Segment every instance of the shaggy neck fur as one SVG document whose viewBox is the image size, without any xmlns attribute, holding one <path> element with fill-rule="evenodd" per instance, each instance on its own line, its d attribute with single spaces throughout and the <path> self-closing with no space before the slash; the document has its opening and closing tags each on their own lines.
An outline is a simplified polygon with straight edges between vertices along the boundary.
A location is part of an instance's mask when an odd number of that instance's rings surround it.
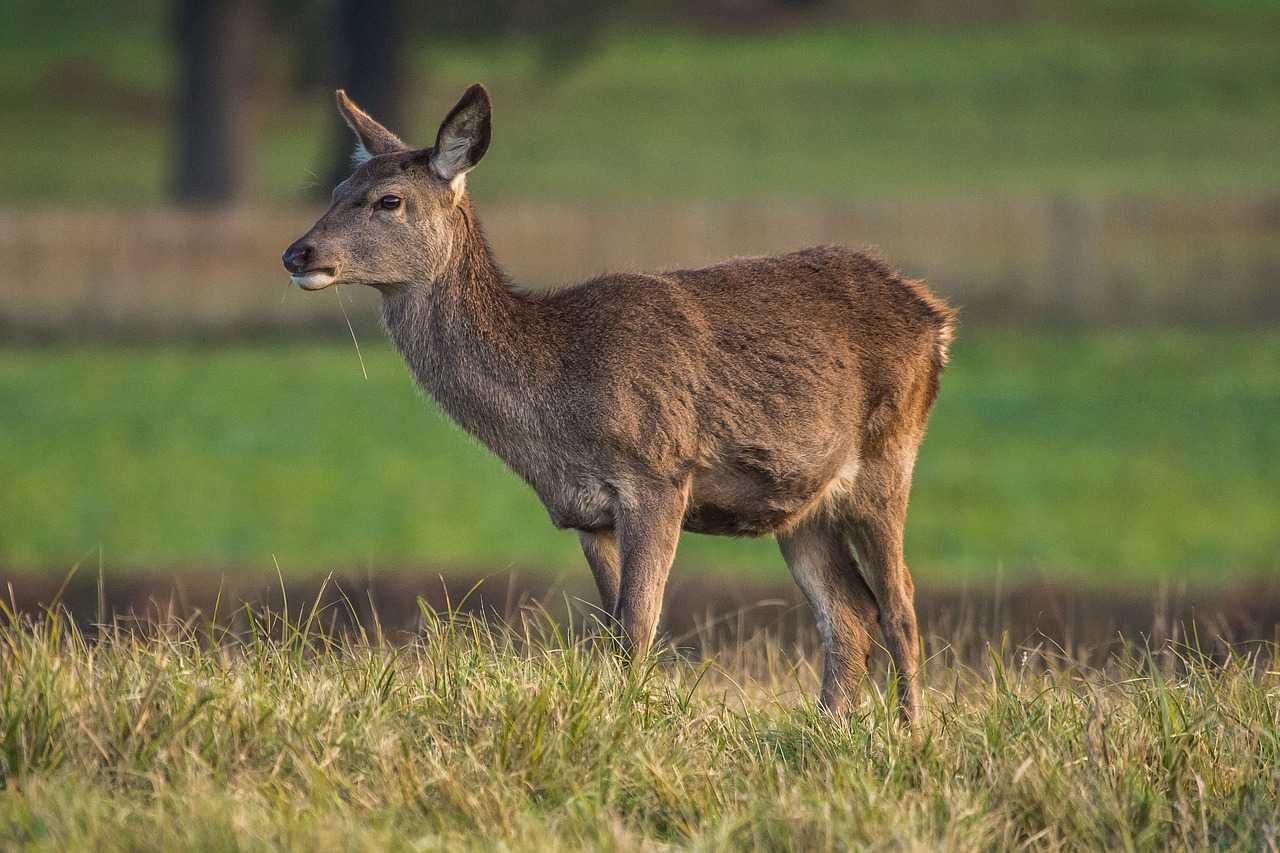
<svg viewBox="0 0 1280 853">
<path fill-rule="evenodd" d="M 539 448 L 545 446 L 548 357 L 555 346 L 537 300 L 513 291 L 497 264 L 466 199 L 454 213 L 461 219 L 447 265 L 433 280 L 413 282 L 403 287 L 384 290 L 383 323 L 421 387 L 459 424 L 482 441 L 528 481 L 533 482 L 546 466 Z"/>
</svg>

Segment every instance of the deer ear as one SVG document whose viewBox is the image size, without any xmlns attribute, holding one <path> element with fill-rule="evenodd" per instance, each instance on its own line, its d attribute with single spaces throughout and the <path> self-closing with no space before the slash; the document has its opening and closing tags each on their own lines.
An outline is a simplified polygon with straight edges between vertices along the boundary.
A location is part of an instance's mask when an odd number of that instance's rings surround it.
<svg viewBox="0 0 1280 853">
<path fill-rule="evenodd" d="M 344 89 L 337 89 L 336 96 L 338 111 L 356 136 L 357 142 L 352 157 L 353 161 L 357 166 L 377 155 L 407 150 L 407 146 L 395 135 L 367 114 L 349 98 Z"/>
<path fill-rule="evenodd" d="M 437 175 L 453 184 L 455 191 L 460 190 L 466 173 L 478 163 L 488 148 L 491 134 L 491 100 L 485 88 L 477 83 L 469 87 L 441 124 L 435 145 L 430 154 L 430 166 Z"/>
</svg>

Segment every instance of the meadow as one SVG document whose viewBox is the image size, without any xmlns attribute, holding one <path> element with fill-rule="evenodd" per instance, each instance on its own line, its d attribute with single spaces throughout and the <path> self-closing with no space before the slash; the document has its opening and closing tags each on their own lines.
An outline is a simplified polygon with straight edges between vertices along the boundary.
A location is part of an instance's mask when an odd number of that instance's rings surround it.
<svg viewBox="0 0 1280 853">
<path fill-rule="evenodd" d="M 837 722 L 816 710 L 815 634 L 772 541 L 683 537 L 659 652 L 633 667 L 618 659 L 578 594 L 590 583 L 574 534 L 554 530 L 532 492 L 424 399 L 374 324 L 370 294 L 353 294 L 353 349 L 335 291 L 319 301 L 286 294 L 277 254 L 319 210 L 337 124 L 327 86 L 299 78 L 318 70 L 315 31 L 278 23 L 255 71 L 246 185 L 237 204 L 220 211 L 168 205 L 174 136 L 171 3 L 14 0 L 0 34 L 0 145 L 0 608 L 0 850 L 796 849 L 1277 850 L 1280 825 L 1280 688 L 1274 586 L 1280 574 L 1280 340 L 1274 187 L 1280 186 L 1280 4 L 1248 0 L 1000 3 L 998 20 L 964 24 L 834 19 L 733 34 L 624 16 L 563 63 L 523 36 L 467 42 L 417 25 L 406 74 L 404 138 L 425 144 L 464 84 L 483 79 L 495 94 L 495 144 L 470 185 L 499 252 L 522 285 L 546 286 L 612 269 L 666 268 L 826 241 L 880 247 L 910 275 L 927 277 L 963 311 L 960 332 L 917 467 L 906 553 L 920 588 L 925 715 L 913 732 L 898 724 L 881 652 L 857 712 Z"/>
<path fill-rule="evenodd" d="M 510 569 L 582 574 L 576 537 L 553 529 L 533 493 L 422 397 L 384 338 L 362 340 L 364 371 L 350 342 L 326 343 L 4 348 L 0 362 L 0 564 L 6 576 L 63 571 L 80 560 L 109 570 L 184 569 L 274 574 L 276 563 L 289 576 L 411 568 L 500 574 Z M 1143 330 L 1060 332 L 972 328 L 961 332 L 917 467 L 906 552 L 918 577 L 931 584 L 1056 581 L 1097 586 L 1163 583 L 1206 587 L 1274 577 L 1280 566 L 1280 497 L 1274 466 L 1280 447 L 1280 339 L 1274 332 Z M 786 574 L 772 541 L 684 536 L 677 570 L 785 581 Z"/>
<path fill-rule="evenodd" d="M 291 622 L 267 612 L 244 611 L 239 632 L 195 622 L 112 623 L 82 633 L 57 610 L 21 618 L 0 604 L 0 838 L 14 850 L 292 849 L 395 850 L 881 849 L 1038 850 L 1275 849 L 1280 799 L 1280 681 L 1271 647 L 1210 661 L 1193 647 L 1128 647 L 1105 666 L 1085 668 L 1047 647 L 983 646 L 980 636 L 933 642 L 925 664 L 926 713 L 914 732 L 896 724 L 893 692 L 874 687 L 848 720 L 832 721 L 810 703 L 815 676 L 798 649 L 763 641 L 727 648 L 662 652 L 639 666 L 625 666 L 580 620 L 576 629 L 531 610 L 502 626 L 425 609 L 415 631 L 392 642 L 373 629 L 339 636 L 318 630 L 326 615 L 312 611 Z"/>
<path fill-rule="evenodd" d="M 1050 11 L 988 26 L 918 26 L 838 22 L 732 36 L 664 27 L 650 20 L 606 30 L 572 63 L 549 63 L 536 43 L 511 37 L 494 43 L 424 38 L 412 50 L 403 135 L 424 144 L 434 137 L 436 123 L 464 85 L 482 79 L 494 91 L 498 132 L 475 192 L 483 199 L 853 199 L 1044 193 L 1201 196 L 1254 191 L 1280 182 L 1280 58 L 1273 35 L 1280 16 L 1274 3 L 1041 3 Z M 9 119 L 0 128 L 8 166 L 0 172 L 0 199 L 135 204 L 165 198 L 173 130 L 166 91 L 176 74 L 164 8 L 156 2 L 97 5 L 23 1 L 13 7 L 18 22 L 0 32 L 0 89 Z M 274 38 L 262 57 L 252 109 L 254 137 L 246 196 L 261 201 L 319 194 L 336 119 L 328 91 L 293 83 L 301 53 L 314 47 L 291 31 Z"/>
</svg>

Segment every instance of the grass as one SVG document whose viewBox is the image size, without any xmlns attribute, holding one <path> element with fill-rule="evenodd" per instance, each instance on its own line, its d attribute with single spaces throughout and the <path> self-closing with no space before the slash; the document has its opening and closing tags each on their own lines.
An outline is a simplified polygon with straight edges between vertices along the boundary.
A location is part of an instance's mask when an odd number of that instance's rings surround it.
<svg viewBox="0 0 1280 853">
<path fill-rule="evenodd" d="M 276 558 L 286 573 L 427 566 L 490 572 L 516 567 L 581 573 L 582 560 L 573 534 L 554 530 L 533 493 L 419 396 L 399 359 L 381 339 L 363 341 L 367 382 L 349 343 L 266 346 L 0 349 L 0 566 L 7 572 L 64 568 L 101 550 L 106 567 L 270 570 Z M 1096 585 L 1166 581 L 1193 585 L 1272 576 L 1280 567 L 1280 497 L 1273 474 L 1280 443 L 1280 338 L 1273 332 L 1114 331 L 1076 334 L 972 329 L 960 335 L 917 467 L 906 554 L 918 576 L 932 583 L 1057 578 Z M 677 568 L 783 578 L 786 573 L 771 541 L 684 536 Z"/>
<path fill-rule="evenodd" d="M 926 715 L 914 734 L 895 725 L 892 696 L 872 688 L 853 717 L 838 723 L 819 714 L 809 701 L 814 673 L 794 652 L 762 641 L 731 648 L 701 662 L 668 654 L 627 668 L 602 647 L 534 613 L 507 627 L 424 611 L 420 628 L 393 646 L 376 634 L 327 636 L 311 622 L 243 611 L 238 634 L 176 621 L 104 626 L 85 635 L 57 611 L 34 619 L 2 613 L 0 649 L 0 833 L 9 849 L 51 850 L 290 849 L 694 849 L 844 850 L 853 848 L 1090 850 L 1275 849 L 1280 799 L 1280 677 L 1258 658 L 1234 655 L 1216 665 L 1190 649 L 1131 647 L 1102 668 L 1084 669 L 1046 650 L 998 647 L 969 663 L 943 643 L 926 660 Z"/>
<path fill-rule="evenodd" d="M 514 38 L 490 44 L 430 43 L 416 49 L 403 136 L 426 144 L 463 85 L 480 78 L 491 85 L 497 103 L 493 151 L 471 184 L 481 197 L 590 199 L 815 198 L 843 200 L 890 196 L 1066 192 L 1212 195 L 1275 186 L 1280 179 L 1280 58 L 1271 35 L 1280 19 L 1272 4 L 1215 4 L 1212 12 L 1166 3 L 1034 18 L 1024 24 L 938 27 L 829 25 L 729 37 L 647 26 L 609 33 L 576 64 L 549 74 L 534 46 Z M 172 131 L 166 92 L 176 72 L 161 5 L 59 14 L 57 5 L 27 4 L 24 22 L 0 37 L 0 88 L 10 118 L 0 130 L 9 165 L 0 174 L 0 199 L 136 202 L 165 197 Z M 284 36 L 263 59 L 266 89 L 257 99 L 249 198 L 294 197 L 329 166 L 324 152 L 337 123 L 327 91 L 298 92 L 286 85 L 289 50 Z"/>
</svg>

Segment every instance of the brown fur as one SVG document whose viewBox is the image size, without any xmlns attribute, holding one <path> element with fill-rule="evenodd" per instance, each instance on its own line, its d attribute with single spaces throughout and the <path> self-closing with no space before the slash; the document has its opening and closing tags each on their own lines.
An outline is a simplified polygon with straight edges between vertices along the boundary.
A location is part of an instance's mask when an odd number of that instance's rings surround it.
<svg viewBox="0 0 1280 853">
<path fill-rule="evenodd" d="M 952 335 L 953 313 L 920 282 L 902 278 L 878 258 L 836 247 L 816 247 L 780 256 L 734 259 L 714 266 L 648 275 L 614 274 L 552 292 L 526 294 L 511 287 L 492 256 L 465 190 L 465 175 L 489 144 L 489 99 L 481 87 L 472 87 L 445 120 L 433 149 L 412 150 L 340 95 L 338 105 L 371 158 L 335 191 L 333 207 L 285 256 L 291 271 L 331 270 L 333 281 L 368 284 L 382 291 L 384 325 L 423 389 L 535 489 L 557 526 L 577 529 L 607 610 L 640 655 L 652 640 L 679 531 L 777 537 L 789 566 L 815 610 L 826 650 L 822 702 L 833 711 L 843 710 L 862 675 L 877 619 L 898 673 L 904 680 L 903 712 L 910 717 L 918 704 L 913 586 L 901 551 L 912 468 Z M 403 200 L 395 211 L 383 208 L 388 193 Z"/>
</svg>

